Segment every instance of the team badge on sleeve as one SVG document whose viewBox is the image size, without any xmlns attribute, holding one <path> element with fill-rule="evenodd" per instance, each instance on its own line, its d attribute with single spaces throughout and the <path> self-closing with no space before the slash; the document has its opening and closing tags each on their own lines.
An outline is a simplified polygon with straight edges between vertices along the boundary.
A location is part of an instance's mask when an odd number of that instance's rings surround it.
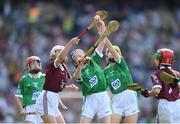
<svg viewBox="0 0 180 124">
<path fill-rule="evenodd" d="M 155 83 L 156 84 L 160 83 L 160 82 L 158 78 L 154 73 L 151 77 L 151 78 L 154 84 Z"/>
</svg>

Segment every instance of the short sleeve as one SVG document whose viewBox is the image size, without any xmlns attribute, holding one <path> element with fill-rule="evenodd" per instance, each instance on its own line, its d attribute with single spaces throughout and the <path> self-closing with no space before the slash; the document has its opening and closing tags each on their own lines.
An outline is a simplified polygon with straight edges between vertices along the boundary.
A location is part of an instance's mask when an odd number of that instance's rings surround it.
<svg viewBox="0 0 180 124">
<path fill-rule="evenodd" d="M 82 82 L 83 80 L 82 75 L 79 79 L 75 79 L 75 73 L 73 73 L 73 76 L 76 82 Z"/>
<path fill-rule="evenodd" d="M 92 56 L 92 60 L 93 58 L 100 66 L 100 62 L 103 56 L 104 55 L 100 53 L 96 50 L 95 50 Z"/>
<path fill-rule="evenodd" d="M 160 80 L 157 76 L 156 73 L 154 73 L 151 75 L 151 79 L 153 84 L 153 88 L 162 88 L 162 85 Z"/>
<path fill-rule="evenodd" d="M 22 91 L 23 83 L 23 79 L 21 79 L 19 83 L 18 87 L 15 94 L 16 97 L 21 97 L 22 99 L 23 95 L 22 96 L 23 89 Z"/>
<path fill-rule="evenodd" d="M 58 66 L 60 65 L 56 65 L 54 60 L 53 62 L 53 66 L 56 68 L 60 67 Z"/>
<path fill-rule="evenodd" d="M 120 64 L 122 59 L 122 57 L 120 57 L 119 60 L 115 60 L 116 62 L 116 63 Z"/>
</svg>

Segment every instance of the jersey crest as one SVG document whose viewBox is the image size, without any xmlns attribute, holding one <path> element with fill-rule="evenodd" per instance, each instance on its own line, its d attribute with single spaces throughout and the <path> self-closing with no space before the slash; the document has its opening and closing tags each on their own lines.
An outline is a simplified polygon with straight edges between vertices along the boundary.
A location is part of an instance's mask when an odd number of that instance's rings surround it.
<svg viewBox="0 0 180 124">
<path fill-rule="evenodd" d="M 121 87 L 121 83 L 119 79 L 115 79 L 117 80 L 114 80 L 111 84 L 114 90 L 119 89 L 117 88 Z"/>
<path fill-rule="evenodd" d="M 97 83 L 98 82 L 97 77 L 95 74 L 93 77 L 91 77 L 89 81 L 91 88 L 95 86 Z"/>
</svg>

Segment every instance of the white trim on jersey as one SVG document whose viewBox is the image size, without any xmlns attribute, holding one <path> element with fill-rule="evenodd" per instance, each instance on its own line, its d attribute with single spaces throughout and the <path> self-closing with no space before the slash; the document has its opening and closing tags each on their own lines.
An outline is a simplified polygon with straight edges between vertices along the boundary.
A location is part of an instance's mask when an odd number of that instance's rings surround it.
<svg viewBox="0 0 180 124">
<path fill-rule="evenodd" d="M 21 95 L 15 94 L 15 97 L 23 98 L 23 96 Z"/>
<path fill-rule="evenodd" d="M 95 49 L 96 53 L 102 58 L 103 56 L 102 52 L 101 54 L 97 49 Z"/>
<path fill-rule="evenodd" d="M 152 89 L 157 88 L 161 88 L 162 90 L 162 86 L 160 85 L 154 85 L 152 88 Z"/>
</svg>

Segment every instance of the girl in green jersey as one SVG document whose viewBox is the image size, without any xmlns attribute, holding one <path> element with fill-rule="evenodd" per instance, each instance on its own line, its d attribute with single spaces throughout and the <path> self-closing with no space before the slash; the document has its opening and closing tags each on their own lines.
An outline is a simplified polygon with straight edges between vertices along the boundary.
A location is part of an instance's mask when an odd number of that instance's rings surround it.
<svg viewBox="0 0 180 124">
<path fill-rule="evenodd" d="M 110 103 L 110 99 L 106 90 L 107 86 L 106 80 L 102 70 L 100 66 L 100 60 L 102 56 L 102 52 L 105 44 L 105 42 L 101 42 L 97 48 L 96 49 L 92 57 L 86 57 L 84 58 L 85 53 L 83 50 L 79 49 L 74 50 L 71 54 L 72 59 L 74 64 L 75 64 L 76 68 L 74 75 L 75 80 L 80 83 L 82 90 L 84 98 L 81 116 L 80 123 L 90 123 L 94 116 L 97 115 L 98 119 L 102 122 L 110 123 L 110 116 L 111 112 Z M 95 16 L 94 20 L 99 31 L 99 34 L 102 35 L 102 34 L 105 30 L 105 26 L 98 16 Z"/>
<path fill-rule="evenodd" d="M 136 123 L 138 118 L 138 114 L 139 110 L 137 100 L 137 96 L 136 92 L 129 90 L 127 90 L 127 85 L 134 82 L 133 81 L 130 72 L 126 63 L 124 59 L 118 46 L 112 46 L 111 42 L 106 38 L 106 48 L 107 46 L 106 56 L 108 65 L 104 68 L 104 74 L 109 87 L 113 95 L 112 98 L 112 109 L 113 113 L 111 119 L 113 124 L 114 123 L 120 123 L 122 119 L 123 116 L 124 118 L 124 123 Z"/>
<path fill-rule="evenodd" d="M 17 91 L 16 90 L 15 98 L 18 109 L 18 113 L 25 116 L 25 122 L 32 123 L 38 123 L 36 124 L 43 122 L 40 116 L 35 114 L 35 104 L 36 100 L 39 96 L 42 91 L 43 86 L 44 84 L 45 78 L 45 74 L 40 72 L 41 68 L 41 64 L 40 59 L 38 56 L 31 56 L 26 59 L 26 66 L 28 70 L 28 73 L 23 76 L 20 80 Z"/>
</svg>

